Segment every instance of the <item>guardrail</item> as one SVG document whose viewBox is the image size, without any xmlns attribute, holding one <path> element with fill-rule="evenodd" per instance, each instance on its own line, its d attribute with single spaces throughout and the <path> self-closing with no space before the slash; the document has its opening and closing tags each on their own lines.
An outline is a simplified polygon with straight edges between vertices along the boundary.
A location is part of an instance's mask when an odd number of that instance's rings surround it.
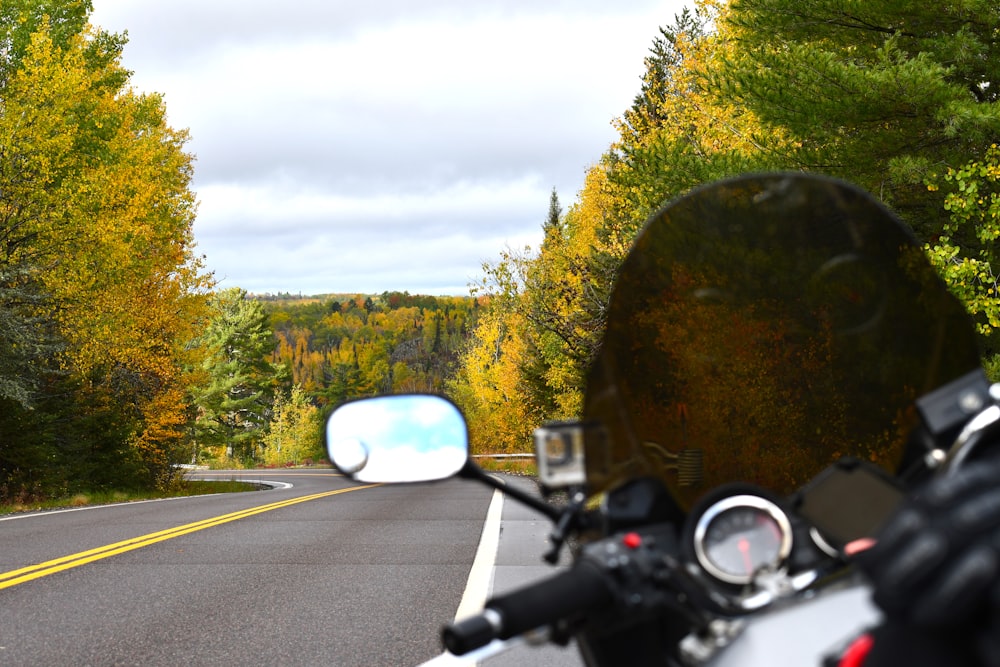
<svg viewBox="0 0 1000 667">
<path fill-rule="evenodd" d="M 535 459 L 535 454 L 524 453 L 520 454 L 515 453 L 513 454 L 477 454 L 471 455 L 471 458 L 501 458 L 524 459 Z"/>
</svg>

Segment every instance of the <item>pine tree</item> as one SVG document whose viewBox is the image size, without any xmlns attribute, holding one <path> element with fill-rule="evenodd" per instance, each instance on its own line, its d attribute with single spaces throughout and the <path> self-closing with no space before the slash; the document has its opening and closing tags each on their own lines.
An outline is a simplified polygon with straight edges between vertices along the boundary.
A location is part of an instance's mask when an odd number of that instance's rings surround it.
<svg viewBox="0 0 1000 667">
<path fill-rule="evenodd" d="M 268 424 L 275 386 L 281 377 L 282 367 L 267 361 L 274 345 L 274 339 L 261 304 L 239 288 L 232 288 L 216 293 L 210 300 L 212 317 L 198 342 L 205 354 L 202 369 L 207 381 L 193 390 L 193 402 L 198 407 L 197 430 L 200 447 L 223 447 L 226 456 L 248 463 L 256 459 L 258 445 Z"/>
<path fill-rule="evenodd" d="M 947 218 L 941 195 L 927 190 L 925 181 L 946 166 L 957 168 L 970 159 L 982 159 L 988 146 L 1000 140 L 1000 109 L 997 104 L 1000 76 L 1000 6 L 990 0 L 925 4 L 885 0 L 849 4 L 838 0 L 736 0 L 731 6 L 723 28 L 735 49 L 713 81 L 723 95 L 753 111 L 765 125 L 780 128 L 794 138 L 784 155 L 785 166 L 819 171 L 846 178 L 882 198 L 903 216 L 925 241 L 939 233 Z"/>
<path fill-rule="evenodd" d="M 554 243 L 563 236 L 562 211 L 557 192 L 555 187 L 553 187 L 550 198 L 548 214 L 543 226 L 544 239 L 543 244 L 548 243 L 551 238 Z"/>
</svg>

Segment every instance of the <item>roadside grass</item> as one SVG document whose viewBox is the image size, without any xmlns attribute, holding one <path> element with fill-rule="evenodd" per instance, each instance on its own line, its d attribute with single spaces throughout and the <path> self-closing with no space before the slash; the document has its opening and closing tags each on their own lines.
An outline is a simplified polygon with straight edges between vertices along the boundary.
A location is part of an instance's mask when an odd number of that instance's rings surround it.
<svg viewBox="0 0 1000 667">
<path fill-rule="evenodd" d="M 71 508 L 186 496 L 252 491 L 259 490 L 260 485 L 232 480 L 208 481 L 187 479 L 174 482 L 167 490 L 119 490 L 84 492 L 53 498 L 33 498 L 4 502 L 0 502 L 0 516 L 25 512 Z M 483 470 L 537 478 L 537 467 L 534 459 L 504 459 L 484 457 L 475 459 Z M 301 467 L 318 467 L 310 460 L 301 466 L 279 465 L 262 466 L 266 468 Z M 225 469 L 244 469 L 234 461 L 225 461 Z M 321 461 L 319 467 L 329 467 L 327 461 Z"/>
<path fill-rule="evenodd" d="M 0 503 L 0 515 L 32 511 L 60 509 L 146 500 L 210 494 L 252 491 L 259 490 L 260 485 L 232 480 L 218 481 L 185 480 L 172 486 L 166 490 L 118 490 L 77 493 L 60 498 L 24 500 L 5 504 Z"/>
<path fill-rule="evenodd" d="M 534 458 L 501 458 L 481 457 L 474 460 L 485 471 L 506 473 L 515 475 L 537 477 L 537 466 Z"/>
</svg>

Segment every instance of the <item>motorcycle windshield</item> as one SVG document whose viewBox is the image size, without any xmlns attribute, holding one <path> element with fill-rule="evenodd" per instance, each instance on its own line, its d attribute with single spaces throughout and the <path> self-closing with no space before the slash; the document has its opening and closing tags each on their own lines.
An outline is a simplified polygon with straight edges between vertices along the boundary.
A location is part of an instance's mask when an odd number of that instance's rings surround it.
<svg viewBox="0 0 1000 667">
<path fill-rule="evenodd" d="M 587 479 L 594 493 L 640 475 L 652 475 L 664 481 L 684 510 L 706 490 L 734 481 L 754 483 L 781 494 L 791 493 L 839 458 L 852 455 L 895 471 L 917 417 L 913 402 L 918 397 L 979 367 L 976 337 L 962 305 L 948 293 L 909 231 L 886 209 L 861 190 L 837 180 L 800 174 L 771 174 L 724 181 L 696 190 L 652 216 L 623 264 L 609 304 L 606 336 L 588 379 L 583 417 L 603 424 L 607 437 L 586 444 Z"/>
</svg>

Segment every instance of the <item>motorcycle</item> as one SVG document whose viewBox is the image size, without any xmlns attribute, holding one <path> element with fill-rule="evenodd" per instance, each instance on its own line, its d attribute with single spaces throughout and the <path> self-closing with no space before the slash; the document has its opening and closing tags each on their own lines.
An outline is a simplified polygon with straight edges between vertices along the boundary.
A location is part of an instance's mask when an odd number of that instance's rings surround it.
<svg viewBox="0 0 1000 667">
<path fill-rule="evenodd" d="M 458 408 L 444 397 L 421 395 L 384 396 L 346 403 L 333 413 L 327 425 L 327 448 L 335 467 L 360 482 L 422 482 L 459 475 L 499 488 L 553 520 L 549 563 L 569 544 L 574 563 L 549 579 L 488 600 L 482 612 L 444 627 L 443 645 L 456 656 L 542 629 L 557 644 L 574 638 L 586 665 L 709 665 L 822 664 L 879 617 L 865 579 L 852 568 L 851 547 L 873 536 L 907 491 L 934 475 L 948 475 L 987 450 L 1000 429 L 1000 385 L 990 385 L 980 365 L 976 336 L 962 305 L 948 293 L 908 229 L 890 211 L 853 185 L 826 177 L 783 173 L 740 177 L 702 187 L 664 207 L 646 223 L 620 269 L 607 311 L 607 329 L 587 379 L 581 420 L 543 425 L 534 433 L 540 486 L 546 495 L 560 491 L 558 504 L 509 488 L 471 462 L 466 424 Z"/>
</svg>

